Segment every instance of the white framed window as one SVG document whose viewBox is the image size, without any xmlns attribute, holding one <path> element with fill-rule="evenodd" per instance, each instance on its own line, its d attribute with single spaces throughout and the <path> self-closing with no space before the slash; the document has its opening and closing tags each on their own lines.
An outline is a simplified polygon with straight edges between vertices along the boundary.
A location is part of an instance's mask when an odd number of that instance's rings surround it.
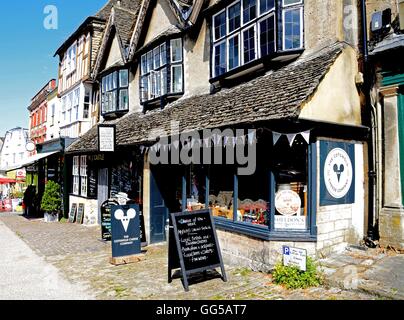
<svg viewBox="0 0 404 320">
<path fill-rule="evenodd" d="M 211 76 L 215 78 L 255 60 L 270 56 L 281 50 L 285 51 L 303 49 L 304 45 L 303 36 L 303 0 L 285 0 L 279 1 L 279 6 L 277 6 L 277 0 L 237 0 L 230 3 L 223 9 L 212 15 L 212 28 L 211 32 L 212 36 L 211 69 Z M 239 56 L 238 58 L 236 52 L 237 43 L 239 43 Z M 278 33 L 278 25 L 282 24 L 282 32 Z M 239 33 L 239 38 L 235 35 Z"/>
<path fill-rule="evenodd" d="M 181 62 L 182 60 L 183 54 L 182 49 L 183 51 L 182 43 L 182 39 L 178 38 L 180 39 L 173 39 L 170 41 L 171 55 L 171 61 L 172 63 Z"/>
<path fill-rule="evenodd" d="M 275 14 L 273 13 L 258 21 L 259 31 L 259 51 L 260 57 L 263 57 L 275 52 L 276 52 L 276 33 Z"/>
<path fill-rule="evenodd" d="M 73 159 L 73 169 L 72 167 L 73 180 L 72 193 L 76 195 L 80 194 L 79 193 L 80 177 L 79 159 L 81 158 L 78 156 L 74 156 Z"/>
<path fill-rule="evenodd" d="M 73 176 L 73 188 L 72 193 L 75 195 L 79 195 L 79 185 L 80 177 L 78 176 Z"/>
<path fill-rule="evenodd" d="M 283 11 L 283 50 L 294 50 L 303 48 L 303 8 L 302 7 L 289 9 Z"/>
<path fill-rule="evenodd" d="M 282 3 L 283 7 L 287 7 L 295 5 L 302 4 L 303 2 L 303 0 L 282 0 Z"/>
<path fill-rule="evenodd" d="M 231 70 L 239 66 L 240 66 L 240 35 L 241 34 L 237 33 L 231 37 L 228 38 L 227 49 L 228 47 L 227 53 L 228 51 L 227 62 L 227 70 Z"/>
<path fill-rule="evenodd" d="M 243 25 L 253 20 L 257 17 L 257 0 L 242 0 L 243 6 L 242 5 L 243 17 Z"/>
<path fill-rule="evenodd" d="M 213 36 L 215 41 L 217 41 L 223 38 L 226 34 L 226 11 L 224 8 L 223 10 L 213 16 Z"/>
<path fill-rule="evenodd" d="M 183 81 L 182 83 L 183 76 L 182 65 L 173 65 L 171 68 L 171 92 L 174 93 L 181 93 L 183 90 Z"/>
<path fill-rule="evenodd" d="M 271 11 L 275 9 L 275 0 L 259 0 L 259 9 L 260 15 L 264 14 Z"/>
<path fill-rule="evenodd" d="M 236 1 L 228 7 L 227 8 L 227 32 L 228 34 L 234 32 L 232 31 L 238 30 L 241 26 L 241 1 Z"/>
<path fill-rule="evenodd" d="M 249 63 L 257 58 L 257 47 L 256 26 L 254 25 L 242 31 L 242 58 L 243 64 Z"/>
<path fill-rule="evenodd" d="M 87 155 L 86 157 L 85 155 L 80 157 L 80 176 L 83 177 L 87 177 Z"/>
<path fill-rule="evenodd" d="M 226 46 L 226 40 L 224 40 L 214 45 L 213 56 L 213 68 L 215 77 L 219 76 L 223 74 L 227 71 L 226 66 L 227 66 L 226 59 L 226 51 L 227 53 Z"/>
<path fill-rule="evenodd" d="M 124 111 L 129 110 L 129 96 L 128 92 L 129 82 L 129 72 L 126 68 L 121 70 L 112 72 L 102 78 L 101 106 L 101 110 L 103 114 L 111 112 L 120 111 Z"/>
<path fill-rule="evenodd" d="M 151 100 L 156 99 L 168 93 L 183 93 L 183 49 L 182 38 L 176 38 L 174 39 L 170 39 L 158 45 L 142 55 L 140 63 L 141 72 L 140 85 L 139 83 L 140 90 L 141 102 L 145 102 Z M 171 49 L 167 51 L 167 46 Z"/>
<path fill-rule="evenodd" d="M 79 156 L 74 156 L 73 159 L 73 169 L 72 171 L 73 175 L 77 175 L 78 177 L 79 173 Z"/>
<path fill-rule="evenodd" d="M 86 197 L 87 197 L 87 156 L 83 155 L 85 156 L 80 156 L 80 195 Z"/>
</svg>

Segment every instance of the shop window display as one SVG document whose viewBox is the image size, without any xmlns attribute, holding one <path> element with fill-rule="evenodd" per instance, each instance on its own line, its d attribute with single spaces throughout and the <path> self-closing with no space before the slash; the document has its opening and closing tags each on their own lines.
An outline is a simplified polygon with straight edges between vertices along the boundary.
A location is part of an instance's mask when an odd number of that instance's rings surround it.
<svg viewBox="0 0 404 320">
<path fill-rule="evenodd" d="M 192 211 L 205 209 L 206 205 L 206 171 L 203 166 L 199 166 L 191 165 L 187 170 L 186 174 L 187 186 L 187 195 L 186 193 L 187 201 L 187 211 Z"/>
<path fill-rule="evenodd" d="M 232 220 L 234 219 L 233 209 L 234 171 L 234 167 L 229 165 L 211 165 L 209 172 L 210 181 L 209 190 L 209 207 L 212 211 L 213 216 L 227 219 Z"/>
<path fill-rule="evenodd" d="M 308 229 L 307 209 L 308 183 L 308 146 L 304 139 L 298 134 L 291 146 L 286 136 L 282 136 L 274 147 L 273 152 L 273 171 L 275 178 L 275 220 L 274 222 L 275 230 L 299 230 L 304 231 Z"/>
<path fill-rule="evenodd" d="M 258 165 L 255 174 L 248 176 L 238 176 L 238 197 L 237 216 L 236 221 L 245 223 L 249 223 L 257 225 L 267 226 L 269 225 L 270 209 L 269 199 L 270 193 L 269 189 L 270 187 L 270 176 L 269 169 L 264 168 L 268 168 L 262 165 Z"/>
</svg>

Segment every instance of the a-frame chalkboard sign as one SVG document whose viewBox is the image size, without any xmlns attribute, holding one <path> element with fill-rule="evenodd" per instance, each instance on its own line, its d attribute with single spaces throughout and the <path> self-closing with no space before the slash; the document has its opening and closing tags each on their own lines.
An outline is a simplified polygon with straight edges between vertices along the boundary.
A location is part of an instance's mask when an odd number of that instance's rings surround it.
<svg viewBox="0 0 404 320">
<path fill-rule="evenodd" d="M 192 274 L 203 272 L 220 267 L 221 269 L 222 280 L 226 282 L 227 279 L 215 228 L 210 210 L 199 210 L 201 211 L 175 213 L 171 214 L 171 219 L 172 227 L 170 227 L 169 242 L 168 271 L 168 282 L 172 283 L 172 270 L 181 268 L 183 285 L 186 291 L 189 291 L 189 286 L 188 277 Z"/>
</svg>

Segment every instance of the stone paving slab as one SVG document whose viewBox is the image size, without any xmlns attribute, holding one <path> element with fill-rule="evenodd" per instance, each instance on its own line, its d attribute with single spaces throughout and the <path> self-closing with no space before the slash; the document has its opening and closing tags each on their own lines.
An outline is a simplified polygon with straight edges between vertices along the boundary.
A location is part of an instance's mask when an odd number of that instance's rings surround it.
<svg viewBox="0 0 404 320">
<path fill-rule="evenodd" d="M 93 295 L 89 294 L 84 286 L 70 283 L 60 274 L 59 270 L 34 253 L 30 248 L 0 221 L 0 300 L 83 300 L 94 299 Z"/>
<path fill-rule="evenodd" d="M 256 272 L 243 268 L 225 266 L 228 282 L 223 282 L 216 272 L 209 272 L 207 281 L 199 277 L 194 277 L 190 284 L 190 291 L 185 293 L 180 278 L 174 279 L 172 283 L 168 284 L 167 255 L 167 245 L 156 245 L 147 247 L 144 260 L 132 264 L 117 266 L 108 263 L 111 256 L 110 242 L 106 244 L 99 241 L 100 231 L 98 227 L 89 228 L 74 224 L 62 223 L 45 223 L 40 220 L 28 220 L 20 216 L 7 216 L 0 219 L 23 240 L 50 263 L 54 266 L 72 283 L 89 288 L 96 299 L 105 300 L 120 299 L 143 300 L 234 300 L 286 300 L 329 299 L 333 300 L 346 299 L 378 299 L 374 295 L 363 292 L 358 292 L 323 286 L 302 290 L 288 290 L 273 283 L 270 274 Z"/>
</svg>

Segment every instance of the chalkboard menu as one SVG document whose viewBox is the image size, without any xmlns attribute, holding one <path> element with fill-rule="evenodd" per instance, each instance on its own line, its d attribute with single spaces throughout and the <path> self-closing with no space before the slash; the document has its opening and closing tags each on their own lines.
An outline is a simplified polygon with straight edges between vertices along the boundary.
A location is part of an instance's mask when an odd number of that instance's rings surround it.
<svg viewBox="0 0 404 320">
<path fill-rule="evenodd" d="M 169 282 L 172 282 L 172 270 L 181 267 L 184 286 L 186 291 L 188 291 L 188 283 L 187 276 L 191 274 L 221 267 L 222 279 L 227 281 L 215 228 L 210 211 L 208 210 L 201 210 L 188 213 L 177 213 L 171 214 L 172 225 L 173 231 L 169 239 L 169 259 L 168 263 L 169 273 Z"/>
<path fill-rule="evenodd" d="M 82 224 L 83 222 L 84 215 L 84 211 L 85 205 L 82 203 L 80 203 L 79 206 L 77 213 L 77 217 L 76 222 L 78 224 Z"/>
<path fill-rule="evenodd" d="M 132 189 L 132 176 L 130 167 L 129 163 L 125 161 L 123 164 L 115 166 L 112 167 L 111 172 L 111 197 L 114 197 L 118 192 L 129 193 Z"/>
<path fill-rule="evenodd" d="M 70 223 L 74 223 L 75 221 L 77 209 L 77 204 L 75 203 L 73 203 L 71 207 L 71 209 L 69 213 L 69 221 Z"/>
<path fill-rule="evenodd" d="M 111 211 L 113 206 L 118 206 L 119 204 L 117 201 L 113 200 L 107 200 L 102 204 L 101 209 L 101 224 L 102 240 L 106 241 L 110 241 L 111 239 Z"/>
<path fill-rule="evenodd" d="M 91 169 L 89 170 L 88 183 L 88 197 L 91 198 L 96 199 L 97 197 L 97 173 L 96 169 Z"/>
</svg>

